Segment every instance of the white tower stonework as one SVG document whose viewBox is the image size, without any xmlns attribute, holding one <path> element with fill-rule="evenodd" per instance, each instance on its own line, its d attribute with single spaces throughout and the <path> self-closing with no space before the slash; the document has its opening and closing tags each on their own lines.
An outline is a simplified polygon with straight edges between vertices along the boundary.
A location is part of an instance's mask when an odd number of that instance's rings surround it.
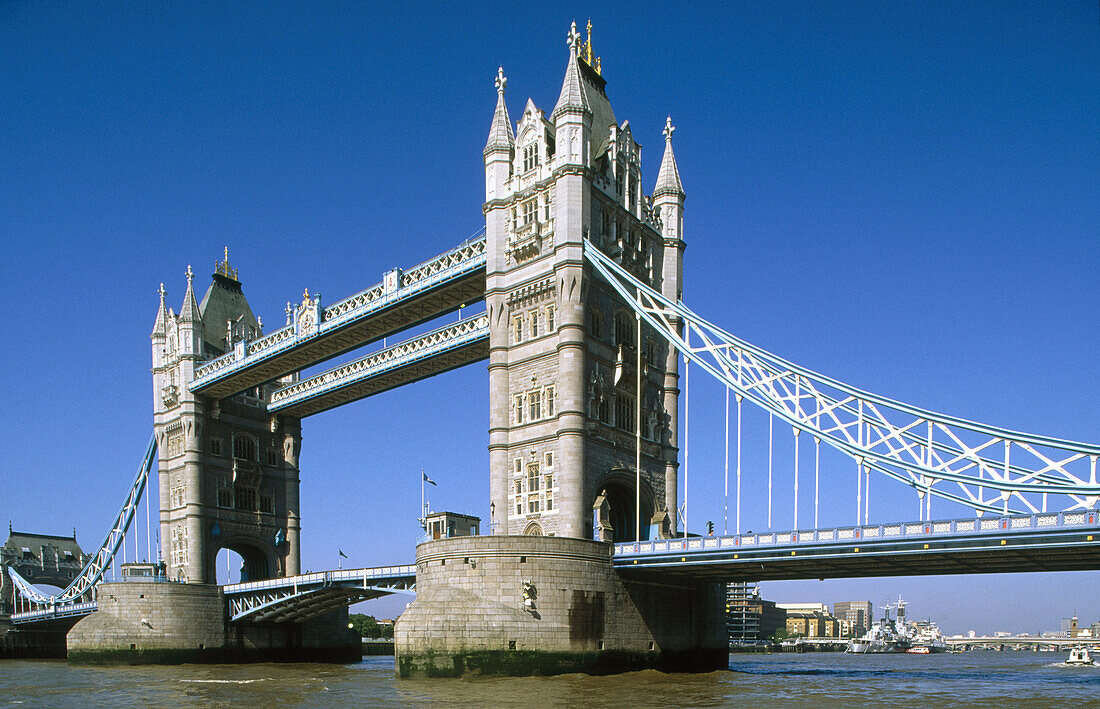
<svg viewBox="0 0 1100 709">
<path fill-rule="evenodd" d="M 529 99 L 513 133 L 504 97 L 506 81 L 502 69 L 497 72 L 497 103 L 485 150 L 487 262 L 486 304 L 490 319 L 490 489 L 495 533 L 631 540 L 640 533 L 635 522 L 638 407 L 641 425 L 641 538 L 672 534 L 676 527 L 678 449 L 676 434 L 678 386 L 676 353 L 664 340 L 638 322 L 632 310 L 583 262 L 583 243 L 587 239 L 641 279 L 672 298 L 680 295 L 684 244 L 682 237 L 683 192 L 671 147 L 672 123 L 667 124 L 665 154 L 653 196 L 643 193 L 640 168 L 641 146 L 634 140 L 629 122 L 618 123 L 608 100 L 599 60 L 592 57 L 591 33 L 583 43 L 574 25 L 568 36 L 569 54 L 561 93 L 549 118 Z M 638 372 L 640 326 L 641 377 Z"/>
<path fill-rule="evenodd" d="M 215 560 L 221 548 L 234 550 L 244 559 L 243 579 L 299 574 L 298 454 L 301 440 L 299 419 L 268 415 L 266 409 L 273 385 L 263 385 L 217 401 L 189 392 L 198 365 L 261 336 L 261 324 L 253 315 L 226 252 L 225 260 L 216 264 L 213 279 L 200 304 L 193 293 L 193 273 L 188 266 L 185 296 L 178 316 L 166 307 L 163 283 L 160 289 L 160 304 L 151 336 L 154 388 L 154 424 L 157 438 L 160 505 L 160 546 L 170 579 L 195 583 L 216 582 Z"/>
</svg>

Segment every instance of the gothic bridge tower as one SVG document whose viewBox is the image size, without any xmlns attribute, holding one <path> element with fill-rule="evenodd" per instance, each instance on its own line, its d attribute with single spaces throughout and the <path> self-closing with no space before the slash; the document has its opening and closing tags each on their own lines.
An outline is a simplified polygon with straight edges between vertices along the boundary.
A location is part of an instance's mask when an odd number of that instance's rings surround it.
<svg viewBox="0 0 1100 709">
<path fill-rule="evenodd" d="M 262 323 L 254 316 L 243 293 L 237 270 L 230 266 L 226 250 L 225 260 L 216 264 L 212 280 L 200 303 L 195 299 L 192 270 L 188 266 L 185 296 L 178 315 L 166 307 L 163 283 L 152 338 L 154 424 L 159 448 L 160 542 L 170 578 L 193 583 L 216 582 L 215 561 L 220 549 L 231 549 L 243 557 L 242 580 L 299 574 L 299 480 L 300 420 L 290 417 L 269 415 L 266 408 L 275 384 L 266 384 L 217 401 L 188 391 L 199 364 L 231 350 L 240 342 L 262 336 Z"/>
<path fill-rule="evenodd" d="M 599 59 L 592 55 L 591 24 L 587 42 L 582 42 L 574 24 L 569 36 L 569 56 L 560 96 L 549 117 L 529 99 L 514 132 L 504 99 L 506 79 L 501 69 L 496 80 L 498 99 L 484 154 L 486 181 L 487 284 L 486 299 L 490 322 L 490 437 L 491 495 L 496 533 L 632 540 L 638 532 L 635 495 L 637 431 L 641 429 L 641 539 L 674 533 L 676 526 L 678 455 L 677 441 L 678 376 L 676 351 L 637 319 L 633 311 L 584 263 L 583 245 L 585 238 L 641 279 L 674 300 L 680 296 L 684 244 L 681 231 L 684 196 L 671 146 L 671 120 L 665 126 L 665 153 L 653 194 L 645 195 L 641 174 L 641 149 L 628 122 L 617 122 L 606 92 Z"/>
</svg>

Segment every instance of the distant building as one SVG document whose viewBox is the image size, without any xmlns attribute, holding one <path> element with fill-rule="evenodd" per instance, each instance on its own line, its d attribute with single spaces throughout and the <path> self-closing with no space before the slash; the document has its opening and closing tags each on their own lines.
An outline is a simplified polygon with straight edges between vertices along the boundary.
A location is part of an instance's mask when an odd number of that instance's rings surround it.
<svg viewBox="0 0 1100 709">
<path fill-rule="evenodd" d="M 83 567 L 87 559 L 76 540 L 75 531 L 72 536 L 47 535 L 13 531 L 9 523 L 9 538 L 0 549 L 0 614 L 11 614 L 14 609 L 14 589 L 6 569 L 12 568 L 31 584 L 43 584 L 64 588 L 70 584 Z"/>
<path fill-rule="evenodd" d="M 1075 615 L 1070 618 L 1063 618 L 1061 621 L 1061 635 L 1065 637 L 1073 637 L 1078 627 L 1078 616 Z"/>
<path fill-rule="evenodd" d="M 829 613 L 818 610 L 788 610 L 786 616 L 786 629 L 791 636 L 797 636 L 807 638 L 839 638 L 841 625 L 838 619 Z M 804 605 L 821 605 L 819 604 L 800 604 Z M 800 605 L 798 604 L 781 604 L 785 605 Z"/>
<path fill-rule="evenodd" d="M 849 626 L 846 637 L 860 637 L 868 631 L 873 621 L 873 609 L 870 601 L 835 602 L 832 613 L 839 619 L 845 621 Z"/>
<path fill-rule="evenodd" d="M 776 603 L 777 607 L 784 610 L 789 613 L 811 613 L 818 612 L 827 614 L 829 611 L 827 605 L 822 603 Z"/>
<path fill-rule="evenodd" d="M 777 607 L 774 602 L 759 598 L 759 589 L 754 583 L 734 582 L 727 585 L 726 619 L 728 637 L 730 645 L 750 645 L 771 639 L 779 629 L 785 626 L 785 612 Z"/>
</svg>

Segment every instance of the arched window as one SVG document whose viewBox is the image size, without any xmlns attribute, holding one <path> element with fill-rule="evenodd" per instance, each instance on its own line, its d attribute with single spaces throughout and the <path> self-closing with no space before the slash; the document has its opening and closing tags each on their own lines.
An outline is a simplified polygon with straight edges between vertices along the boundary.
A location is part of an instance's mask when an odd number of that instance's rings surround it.
<svg viewBox="0 0 1100 709">
<path fill-rule="evenodd" d="M 236 458 L 251 461 L 256 461 L 256 446 L 255 442 L 251 437 L 241 434 L 236 434 L 233 439 L 233 456 Z"/>
<path fill-rule="evenodd" d="M 623 310 L 616 315 L 614 336 L 615 344 L 629 346 L 634 346 L 634 326 L 633 319 L 628 311 Z"/>
</svg>

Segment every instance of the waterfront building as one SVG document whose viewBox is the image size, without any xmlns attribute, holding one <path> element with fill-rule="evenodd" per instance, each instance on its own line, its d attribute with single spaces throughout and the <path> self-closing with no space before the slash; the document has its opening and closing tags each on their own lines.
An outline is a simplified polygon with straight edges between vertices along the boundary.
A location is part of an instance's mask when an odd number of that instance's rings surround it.
<svg viewBox="0 0 1100 709">
<path fill-rule="evenodd" d="M 731 646 L 756 644 L 773 638 L 777 630 L 784 627 L 786 622 L 786 612 L 778 608 L 775 602 L 762 599 L 759 594 L 759 588 L 755 583 L 743 582 L 732 582 L 727 585 L 726 618 L 727 632 Z"/>
<path fill-rule="evenodd" d="M 870 601 L 848 601 L 835 603 L 833 607 L 833 614 L 838 618 L 847 622 L 850 627 L 844 637 L 860 637 L 868 631 L 873 622 L 873 609 Z"/>
</svg>

